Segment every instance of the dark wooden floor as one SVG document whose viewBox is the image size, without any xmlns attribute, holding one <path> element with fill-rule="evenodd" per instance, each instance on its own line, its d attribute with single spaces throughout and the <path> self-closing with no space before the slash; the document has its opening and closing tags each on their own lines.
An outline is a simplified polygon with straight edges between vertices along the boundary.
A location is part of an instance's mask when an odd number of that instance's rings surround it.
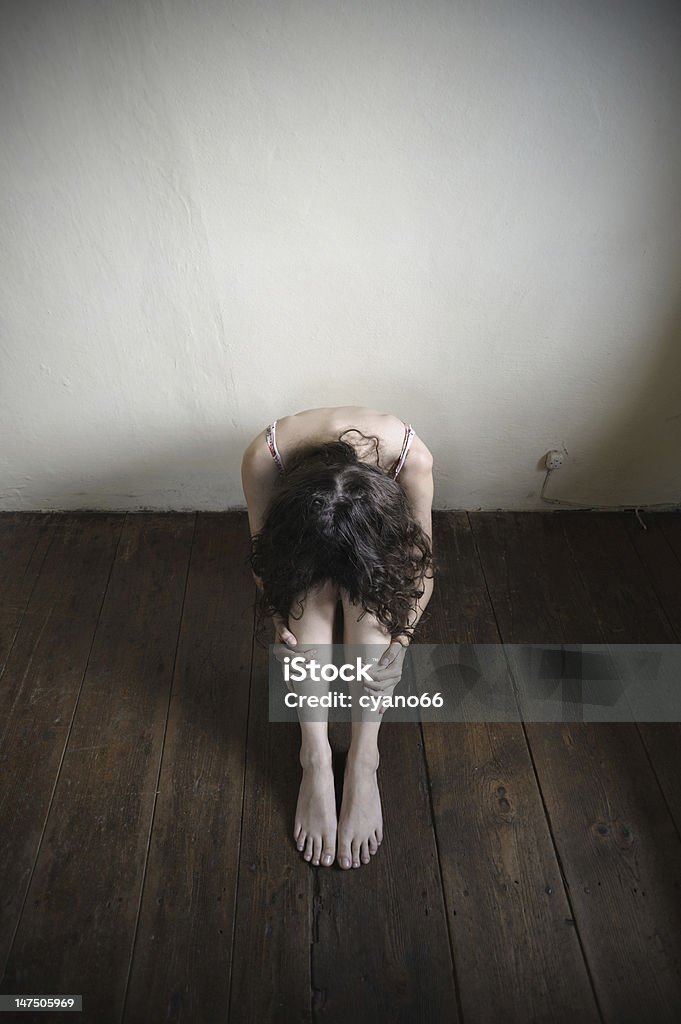
<svg viewBox="0 0 681 1024">
<path fill-rule="evenodd" d="M 133 1022 L 450 1022 L 664 1022 L 681 1021 L 681 727 L 677 724 L 386 724 L 380 734 L 386 841 L 370 865 L 353 872 L 311 867 L 302 862 L 290 837 L 299 776 L 296 725 L 267 723 L 266 652 L 253 643 L 253 585 L 244 561 L 248 537 L 245 514 L 23 514 L 0 515 L 0 962 L 3 993 L 84 994 L 84 1014 L 8 1014 L 4 1019 Z M 435 513 L 435 547 L 442 569 L 430 609 L 434 641 L 457 643 L 681 643 L 681 513 L 544 513 Z"/>
</svg>

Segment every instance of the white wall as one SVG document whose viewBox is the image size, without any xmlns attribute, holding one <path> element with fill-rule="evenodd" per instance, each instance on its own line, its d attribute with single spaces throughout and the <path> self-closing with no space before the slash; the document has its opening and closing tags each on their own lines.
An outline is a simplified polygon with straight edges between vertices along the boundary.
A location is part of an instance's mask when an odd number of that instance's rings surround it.
<svg viewBox="0 0 681 1024">
<path fill-rule="evenodd" d="M 324 404 L 368 404 L 408 418 L 436 455 L 436 507 L 542 509 L 540 460 L 549 447 L 567 447 L 566 465 L 549 480 L 548 495 L 612 507 L 681 501 L 680 193 L 681 189 L 681 5 L 651 0 L 350 0 L 200 0 L 25 0 L 5 7 L 0 45 L 2 207 L 1 262 L 0 509 L 216 509 L 243 505 L 239 469 L 242 448 L 273 417 Z"/>
</svg>

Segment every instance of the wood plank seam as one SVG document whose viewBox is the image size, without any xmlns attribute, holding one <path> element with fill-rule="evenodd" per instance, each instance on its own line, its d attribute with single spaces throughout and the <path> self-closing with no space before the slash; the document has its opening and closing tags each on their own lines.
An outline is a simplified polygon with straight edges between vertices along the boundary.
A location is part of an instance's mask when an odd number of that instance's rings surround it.
<svg viewBox="0 0 681 1024">
<path fill-rule="evenodd" d="M 454 951 L 450 920 L 450 908 L 448 907 L 447 890 L 442 869 L 440 846 L 440 842 L 432 797 L 432 790 L 431 777 L 426 754 L 426 744 L 422 721 L 419 725 L 421 740 L 422 752 L 432 827 L 434 837 L 441 891 L 441 895 L 445 909 L 445 921 L 450 952 L 454 985 L 458 1015 L 460 1022 L 464 1021 L 461 993 Z"/>
<path fill-rule="evenodd" d="M 235 883 L 235 905 L 232 920 L 232 927 L 231 946 L 232 954 L 229 967 L 229 980 L 227 1002 L 227 1009 L 231 1008 L 233 975 L 234 954 L 236 943 L 236 931 L 237 913 L 236 900 L 238 899 L 239 879 L 241 868 L 241 854 L 246 796 L 246 762 L 248 758 L 251 703 L 255 659 L 254 655 L 257 612 L 255 598 L 255 585 L 253 589 L 254 594 L 253 607 L 251 646 L 249 673 L 249 689 L 246 713 L 246 734 L 244 746 L 245 756 L 241 801 L 241 809 L 238 844 L 238 850 L 236 858 L 237 865 Z"/>
</svg>

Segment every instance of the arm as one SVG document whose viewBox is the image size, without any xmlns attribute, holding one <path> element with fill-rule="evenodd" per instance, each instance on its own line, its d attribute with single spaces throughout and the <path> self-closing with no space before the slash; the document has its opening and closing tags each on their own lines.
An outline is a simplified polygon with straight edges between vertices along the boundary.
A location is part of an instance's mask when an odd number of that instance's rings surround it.
<svg viewBox="0 0 681 1024">
<path fill-rule="evenodd" d="M 241 465 L 242 486 L 247 504 L 249 531 L 252 538 L 262 527 L 266 510 L 278 473 L 278 468 L 267 451 L 264 432 L 260 432 L 249 445 L 244 452 Z M 253 574 L 258 589 L 262 589 L 261 581 Z"/>
<path fill-rule="evenodd" d="M 242 457 L 241 470 L 242 485 L 247 504 L 249 528 L 251 538 L 260 531 L 279 471 L 267 448 L 264 430 L 247 447 Z M 296 644 L 297 640 L 288 628 L 288 624 L 279 615 L 273 615 L 276 639 L 286 644 Z M 262 593 L 262 582 L 253 572 L 253 577 L 259 592 Z"/>
<path fill-rule="evenodd" d="M 434 491 L 433 472 L 433 457 L 426 446 L 419 438 L 415 436 L 408 456 L 399 475 L 399 479 L 407 496 L 413 515 L 432 544 L 432 504 Z M 367 684 L 366 691 L 378 694 L 390 693 L 401 677 L 403 659 L 410 642 L 409 637 L 402 637 L 389 645 L 380 658 L 377 669 L 372 670 L 373 686 Z M 434 585 L 432 575 L 423 580 L 424 592 L 422 597 L 416 600 L 408 624 L 411 628 L 418 623 L 431 597 Z"/>
<path fill-rule="evenodd" d="M 252 537 L 261 529 L 266 509 L 271 497 L 278 474 L 278 467 L 267 451 L 264 430 L 252 440 L 244 452 L 241 464 L 241 473 L 242 485 L 247 504 L 250 535 Z"/>
<path fill-rule="evenodd" d="M 432 547 L 433 458 L 426 446 L 419 437 L 415 437 L 408 457 L 399 474 L 399 481 L 406 493 L 415 518 L 420 524 Z M 384 651 L 380 658 L 377 669 L 372 670 L 373 686 L 367 683 L 366 688 L 369 693 L 383 694 L 391 692 L 401 676 L 402 664 L 411 641 L 409 637 L 402 637 L 398 640 L 394 640 Z M 415 601 L 413 611 L 409 621 L 410 627 L 417 625 L 433 592 L 433 580 L 431 575 L 423 581 L 424 595 Z"/>
<path fill-rule="evenodd" d="M 415 437 L 409 454 L 399 475 L 399 480 L 406 494 L 415 519 L 420 525 L 432 544 L 432 505 L 434 492 L 433 471 L 433 457 L 427 447 L 419 438 Z M 424 595 L 415 602 L 412 615 L 409 620 L 409 627 L 416 626 L 430 600 L 433 590 L 433 577 L 429 576 L 424 579 Z"/>
</svg>

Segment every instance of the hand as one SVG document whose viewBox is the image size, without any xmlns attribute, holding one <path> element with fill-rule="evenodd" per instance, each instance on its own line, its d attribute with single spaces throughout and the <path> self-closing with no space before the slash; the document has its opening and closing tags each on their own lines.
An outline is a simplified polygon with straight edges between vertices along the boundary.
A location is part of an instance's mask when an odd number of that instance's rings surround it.
<svg viewBox="0 0 681 1024">
<path fill-rule="evenodd" d="M 275 644 L 284 644 L 292 647 L 297 644 L 297 640 L 293 633 L 289 630 L 287 620 L 275 613 L 272 617 L 275 629 Z"/>
<path fill-rule="evenodd" d="M 275 640 L 272 651 L 273 655 L 283 668 L 285 658 L 294 655 L 303 657 L 309 662 L 317 652 L 317 648 L 309 647 L 297 649 L 297 639 L 289 629 L 286 620 L 278 615 L 272 615 L 275 628 Z M 286 680 L 286 685 L 289 692 L 294 692 L 291 682 Z"/>
<path fill-rule="evenodd" d="M 407 646 L 398 641 L 393 641 L 382 654 L 376 664 L 367 670 L 372 679 L 372 683 L 364 683 L 365 691 L 379 695 L 384 695 L 389 691 L 390 693 L 401 679 L 404 658 L 406 654 Z"/>
</svg>

